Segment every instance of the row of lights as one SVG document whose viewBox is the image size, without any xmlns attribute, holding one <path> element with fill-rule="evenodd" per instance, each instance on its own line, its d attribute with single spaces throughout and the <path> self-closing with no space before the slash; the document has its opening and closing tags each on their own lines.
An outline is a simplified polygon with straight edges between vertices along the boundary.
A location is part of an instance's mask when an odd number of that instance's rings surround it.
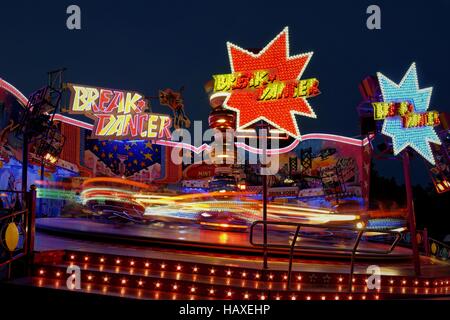
<svg viewBox="0 0 450 320">
<path fill-rule="evenodd" d="M 423 292 L 423 293 L 428 294 L 430 293 L 430 288 L 425 288 Z M 405 287 L 401 288 L 401 294 L 406 294 L 406 288 Z M 394 293 L 394 288 L 392 287 L 389 288 L 389 293 Z M 414 294 L 418 294 L 419 292 L 417 287 L 415 288 L 414 289 Z M 436 294 L 437 292 L 438 294 L 438 288 L 434 288 L 433 292 Z M 439 288 L 439 292 L 442 293 L 444 293 L 443 288 Z M 447 287 L 445 287 L 445 292 L 446 294 L 449 290 L 449 288 Z"/>
<path fill-rule="evenodd" d="M 444 280 L 438 280 L 440 281 L 435 281 L 434 280 L 433 285 L 438 286 L 440 285 L 441 286 L 449 285 L 450 282 L 448 280 L 442 281 Z M 405 279 L 403 279 L 400 281 L 399 282 L 401 286 L 406 286 L 408 283 L 409 282 Z M 410 282 L 417 286 L 421 283 L 417 280 L 415 280 Z M 423 285 L 426 286 L 430 286 L 430 281 L 423 281 Z M 391 278 L 389 281 L 390 286 L 391 285 L 395 284 L 395 280 Z M 340 278 L 339 276 L 338 281 L 342 283 L 344 279 L 341 276 Z M 352 282 L 355 283 L 356 279 L 354 278 L 352 278 Z M 364 282 L 367 283 L 368 281 L 368 279 L 364 279 Z M 381 281 L 382 280 L 379 280 L 379 284 Z"/>
<path fill-rule="evenodd" d="M 442 286 L 450 284 L 448 280 L 445 281 L 440 280 L 432 282 L 436 286 Z M 217 275 L 217 270 L 213 267 L 209 269 L 209 275 Z M 228 268 L 225 272 L 225 276 L 232 277 L 233 271 Z M 184 268 L 180 263 L 175 266 L 176 271 L 180 271 Z M 193 266 L 191 270 L 195 273 L 198 273 L 200 269 L 198 266 Z M 163 262 L 160 265 L 160 269 L 167 270 L 167 264 Z M 254 278 L 258 280 L 261 279 L 261 274 L 257 272 L 254 274 Z M 115 264 L 118 265 L 122 264 L 122 260 L 119 258 L 115 258 Z M 129 264 L 132 268 L 136 265 L 136 261 L 130 259 Z M 246 278 L 249 274 L 245 271 L 241 272 L 241 278 Z M 275 276 L 271 272 L 268 276 L 268 280 L 274 280 Z M 403 286 L 407 285 L 407 280 L 404 279 L 399 282 Z M 337 279 L 339 283 L 343 283 L 344 279 L 341 275 Z M 392 277 L 389 281 L 389 284 L 393 285 L 396 281 Z M 288 277 L 285 273 L 282 276 L 282 280 L 287 281 Z M 105 263 L 106 259 L 103 257 L 99 258 L 100 263 Z M 301 282 L 302 278 L 299 274 L 298 276 L 293 278 Z M 145 262 L 144 264 L 145 268 L 149 268 L 151 263 Z M 422 283 L 426 286 L 430 286 L 430 281 L 425 281 Z M 84 261 L 87 262 L 89 261 L 89 256 L 84 256 Z M 75 255 L 71 254 L 70 257 L 71 260 L 75 260 Z M 419 280 L 413 281 L 414 285 L 419 285 Z M 351 282 L 355 283 L 356 279 L 354 277 Z M 367 283 L 367 278 L 363 280 Z"/>
<path fill-rule="evenodd" d="M 450 281 L 444 281 L 436 281 L 433 283 L 435 286 L 442 285 L 440 286 L 448 285 Z M 209 271 L 209 275 L 213 275 L 217 274 L 216 269 L 210 267 Z M 229 278 L 234 273 L 229 269 L 224 272 Z M 179 264 L 175 266 L 176 271 L 181 271 L 183 267 Z M 191 268 L 193 272 L 196 273 L 199 271 L 199 267 L 195 266 Z M 160 266 L 163 271 L 168 267 L 165 263 L 161 263 Z M 242 278 L 246 278 L 248 273 L 244 271 L 240 273 Z M 115 263 L 118 265 L 122 263 L 122 261 L 120 258 L 116 258 Z M 254 274 L 255 279 L 260 279 L 261 276 L 258 272 Z M 136 265 L 135 261 L 133 259 L 129 262 L 132 267 Z M 274 275 L 269 273 L 268 278 L 270 280 L 274 280 Z M 400 284 L 404 286 L 407 284 L 407 280 L 403 279 Z M 285 273 L 281 278 L 285 281 L 289 278 Z M 145 261 L 144 265 L 146 268 L 150 267 L 150 263 Z M 102 257 L 99 259 L 100 263 L 104 263 L 106 259 Z M 426 281 L 423 283 L 426 287 L 430 285 L 430 281 Z M 84 260 L 85 262 L 89 261 L 89 256 L 84 256 Z M 339 276 L 338 281 L 341 282 L 344 280 L 342 276 Z M 72 254 L 70 257 L 71 261 L 75 259 L 75 255 Z M 391 285 L 396 282 L 392 279 L 388 281 Z M 413 285 L 419 285 L 419 281 L 415 280 Z M 300 275 L 296 277 L 299 282 L 302 279 Z M 353 278 L 351 282 L 355 283 L 355 278 Z M 367 282 L 367 278 L 363 281 Z"/>
<path fill-rule="evenodd" d="M 197 275 L 193 275 L 192 280 L 185 279 L 187 280 L 184 281 L 192 281 L 196 282 L 197 280 Z M 165 271 L 161 271 L 161 274 L 159 275 L 160 279 L 165 277 Z M 268 290 L 272 290 L 273 286 L 271 281 L 268 284 Z M 181 273 L 176 273 L 176 280 L 180 280 L 181 276 L 180 278 Z M 246 280 L 242 280 L 244 281 L 241 283 L 241 287 L 246 287 Z M 256 282 L 254 286 L 256 290 L 260 286 L 259 282 Z M 301 289 L 301 285 L 297 283 L 297 290 L 300 291 Z M 226 285 L 228 285 L 229 286 L 231 282 L 229 278 L 226 281 Z M 120 268 L 118 267 L 117 266 L 115 272 L 118 273 L 120 272 Z M 146 278 L 148 275 L 148 270 L 146 270 L 144 274 Z M 99 271 L 103 272 L 103 269 L 100 265 L 99 270 Z M 213 284 L 214 280 L 212 277 L 210 280 L 211 284 L 212 282 Z M 133 270 L 130 270 L 130 275 L 133 275 Z M 283 284 L 283 289 L 286 289 L 286 284 Z M 298 279 L 301 280 L 301 276 L 298 276 Z M 59 272 L 58 272 L 57 273 L 58 278 L 60 274 Z M 89 281 L 92 278 L 88 278 Z"/>
<path fill-rule="evenodd" d="M 327 298 L 333 300 L 339 300 L 343 299 L 354 300 L 354 296 L 350 294 L 348 295 L 335 295 L 328 297 L 325 295 L 321 295 L 314 298 L 321 300 L 327 300 Z M 261 295 L 255 294 L 257 300 L 267 300 L 269 296 L 264 293 L 259 294 Z M 225 296 L 228 298 L 232 298 L 236 296 L 230 289 L 225 291 Z M 247 300 L 254 296 L 247 292 L 246 292 L 242 294 L 243 299 Z M 286 297 L 289 300 L 298 300 L 300 297 L 294 294 L 292 294 Z M 216 295 L 217 289 L 211 288 L 206 291 L 210 295 Z M 191 294 L 197 294 L 197 288 L 192 286 L 189 290 Z M 160 282 L 155 282 L 155 289 L 160 290 L 162 286 Z M 172 291 L 176 291 L 179 290 L 179 286 L 175 283 L 172 287 Z M 314 300 L 311 295 L 304 295 L 304 300 Z M 277 294 L 274 299 L 277 300 L 281 300 L 283 297 L 279 294 Z M 368 299 L 367 295 L 361 295 L 359 299 L 364 300 Z M 101 291 L 106 294 L 107 292 L 107 288 L 105 285 Z M 60 284 L 59 281 L 55 281 L 55 287 L 59 288 Z M 373 297 L 376 301 L 380 299 L 380 295 L 376 295 Z M 41 278 L 38 283 L 40 287 L 43 285 L 43 281 Z M 121 287 L 121 294 L 124 295 L 125 293 L 125 288 Z M 89 292 L 92 289 L 90 284 L 86 287 Z M 142 295 L 142 291 L 138 291 L 138 296 L 141 297 Z M 104 281 L 106 282 L 110 279 L 108 277 L 104 277 Z M 122 284 L 126 284 L 126 280 L 122 279 Z M 139 286 L 143 285 L 143 281 L 139 281 Z M 191 295 L 191 300 L 195 299 L 195 297 Z M 174 299 L 176 299 L 176 295 L 174 295 Z"/>
<path fill-rule="evenodd" d="M 435 281 L 431 283 L 435 286 L 444 286 L 449 285 L 450 282 L 448 280 L 444 281 L 442 280 L 438 280 L 440 281 Z M 402 286 L 404 286 L 408 283 L 406 279 L 404 279 L 400 282 Z M 417 286 L 421 283 L 417 280 L 415 280 L 411 282 L 416 286 Z M 428 281 L 424 281 L 423 284 L 425 286 L 430 286 L 431 282 L 427 280 Z M 390 279 L 388 283 L 392 285 L 396 282 L 392 279 Z"/>
<path fill-rule="evenodd" d="M 217 275 L 218 270 L 213 267 L 208 269 L 209 275 Z M 231 277 L 234 272 L 228 268 L 225 272 L 225 276 Z M 160 270 L 167 270 L 167 263 L 160 263 Z M 175 267 L 175 271 L 181 271 L 184 267 L 178 263 Z M 198 273 L 200 269 L 198 266 L 192 266 L 192 270 L 194 273 Z M 245 271 L 241 271 L 241 278 L 246 278 L 249 274 Z M 119 258 L 115 258 L 115 264 L 118 265 L 122 264 L 122 260 Z M 261 279 L 261 274 L 257 272 L 254 275 L 255 279 Z M 129 263 L 131 267 L 134 267 L 136 264 L 134 260 L 131 260 Z M 274 275 L 269 273 L 268 277 L 270 280 L 274 280 Z M 100 263 L 104 264 L 106 260 L 103 257 L 99 259 Z M 145 261 L 145 268 L 150 268 L 150 263 Z M 286 281 L 288 277 L 285 273 L 281 278 Z M 85 256 L 83 260 L 88 263 L 89 257 Z M 75 255 L 71 255 L 70 258 L 71 260 L 75 260 Z M 295 277 L 300 281 L 303 278 L 300 276 Z"/>
<path fill-rule="evenodd" d="M 160 283 L 162 282 L 156 282 L 155 285 L 155 289 L 161 289 L 162 284 Z M 191 293 L 195 294 L 197 289 L 196 287 L 192 286 L 190 289 L 190 293 Z M 179 285 L 175 283 L 172 287 L 172 290 L 175 291 L 179 289 Z M 137 283 L 140 287 L 144 285 L 144 282 L 140 279 Z M 227 297 L 232 297 L 232 293 L 229 289 L 226 293 Z M 106 276 L 103 277 L 103 282 L 108 282 L 110 279 Z M 92 281 L 93 280 L 93 276 L 88 274 L 88 278 L 87 276 L 88 281 Z M 121 282 L 122 285 L 126 285 L 127 281 L 126 279 L 122 279 Z M 215 290 L 214 289 L 210 289 L 209 291 L 208 289 L 209 294 L 214 294 Z M 390 286 L 389 293 L 393 293 L 395 288 L 391 287 Z M 406 294 L 406 288 L 402 288 L 402 294 Z M 249 293 L 245 293 L 243 298 L 249 297 Z M 56 276 L 58 277 L 62 274 L 58 271 L 57 273 L 56 271 Z M 44 270 L 42 269 L 41 268 L 40 273 L 42 275 L 44 274 Z M 419 293 L 418 292 L 417 287 L 414 291 L 415 294 Z M 426 294 L 430 293 L 428 289 L 426 289 L 425 294 Z M 339 291 L 341 291 L 342 286 L 339 286 Z M 434 293 L 437 293 L 437 288 L 435 288 Z M 365 292 L 367 292 L 367 286 L 364 291 Z M 354 291 L 354 287 L 352 287 L 352 291 Z M 297 296 L 293 295 L 294 299 Z M 297 285 L 297 289 L 300 290 L 298 286 Z M 448 288 L 446 288 L 446 293 L 448 290 Z"/>
<path fill-rule="evenodd" d="M 350 294 L 348 295 L 335 295 L 334 300 L 341 300 L 343 299 L 354 300 L 354 296 Z M 263 293 L 259 295 L 256 295 L 257 299 L 262 300 L 267 300 L 268 297 Z M 242 294 L 244 300 L 248 300 L 253 296 L 246 292 Z M 298 296 L 294 294 L 286 297 L 289 300 L 298 300 Z M 126 291 L 124 287 L 120 287 L 120 293 L 122 296 L 125 295 Z M 326 300 L 328 296 L 322 295 L 316 298 L 319 300 Z M 305 295 L 303 300 L 313 300 L 311 295 Z M 56 279 L 55 284 L 55 288 L 60 288 L 60 281 Z M 108 291 L 108 287 L 104 285 L 102 291 L 105 295 Z M 156 292 L 153 297 L 155 299 L 160 299 L 160 293 Z M 142 299 L 142 291 L 138 289 L 137 296 Z M 278 293 L 275 297 L 275 300 L 280 300 L 283 298 Z M 212 288 L 208 290 L 210 295 L 214 294 L 216 291 Z M 227 291 L 226 293 L 228 297 L 232 297 L 233 293 L 231 291 Z M 177 299 L 177 293 L 172 294 L 172 299 L 175 300 Z M 39 279 L 38 285 L 43 286 L 43 279 Z M 359 298 L 362 300 L 366 300 L 368 296 L 363 295 Z M 91 291 L 91 286 L 89 283 L 86 287 L 87 291 Z M 375 301 L 380 299 L 380 295 L 375 295 L 374 297 Z M 190 291 L 195 294 L 196 288 L 192 287 Z M 195 300 L 196 296 L 191 295 L 189 300 Z M 435 293 L 437 293 L 437 289 L 435 289 Z M 156 286 L 159 287 L 158 283 Z M 333 297 L 329 298 L 333 299 Z"/>
<path fill-rule="evenodd" d="M 209 275 L 217 275 L 217 270 L 213 267 L 209 269 Z M 230 269 L 226 269 L 225 273 L 229 278 L 234 273 Z M 168 266 L 164 263 L 160 263 L 160 267 L 162 270 L 166 270 Z M 176 271 L 181 271 L 183 267 L 179 264 L 175 266 Z M 196 273 L 200 270 L 197 266 L 192 267 L 192 272 Z M 261 274 L 257 272 L 254 275 L 255 279 L 261 279 Z M 241 274 L 241 278 L 246 278 L 248 274 L 244 270 Z M 114 261 L 117 266 L 123 262 L 118 258 Z M 274 274 L 270 273 L 272 274 L 267 275 L 269 280 L 274 280 Z M 285 273 L 282 277 L 283 280 L 288 280 L 288 277 Z M 135 266 L 134 260 L 130 260 L 130 266 Z M 145 267 L 148 268 L 151 264 L 149 262 L 145 262 Z M 103 263 L 105 262 L 105 258 L 100 258 L 99 262 Z M 295 278 L 299 281 L 303 278 L 299 275 Z M 70 257 L 72 261 L 76 258 L 73 254 Z M 90 257 L 85 256 L 84 261 L 88 261 Z M 338 281 L 342 282 L 342 277 L 340 277 Z M 355 280 L 353 278 L 353 283 Z"/>
<path fill-rule="evenodd" d="M 162 283 L 158 281 L 154 283 L 154 290 L 162 290 Z M 233 292 L 228 288 L 225 292 L 226 298 L 233 298 Z M 171 291 L 179 291 L 180 287 L 179 284 L 176 283 L 171 286 Z M 197 290 L 196 286 L 189 287 L 189 292 L 192 294 L 196 294 Z M 217 289 L 211 288 L 206 291 L 210 295 L 214 295 Z M 104 283 L 108 282 L 111 279 L 107 276 L 102 277 Z M 141 287 L 145 284 L 141 279 L 137 281 L 138 286 Z M 245 299 L 249 299 L 251 295 L 247 292 L 243 294 Z M 128 280 L 123 278 L 121 281 L 121 285 L 126 285 Z M 87 276 L 88 281 L 92 281 L 94 277 L 91 275 Z M 40 269 L 39 274 L 42 275 L 45 273 L 44 269 Z M 57 271 L 55 276 L 59 277 L 61 276 L 61 272 Z M 296 300 L 297 296 L 294 294 L 291 296 L 292 300 Z M 265 299 L 265 295 L 261 294 L 260 298 L 263 300 Z M 402 288 L 402 293 L 405 294 L 406 292 L 406 288 Z M 337 295 L 335 300 L 339 300 L 341 296 Z M 418 294 L 417 287 L 413 293 Z M 390 288 L 390 293 L 393 293 L 393 287 Z M 326 299 L 326 296 L 321 296 L 322 300 Z M 429 289 L 426 289 L 425 294 L 429 293 Z M 436 287 L 433 293 L 438 293 Z M 360 298 L 365 300 L 365 294 Z M 376 294 L 375 299 L 377 299 L 380 297 Z M 278 301 L 279 294 L 275 297 Z M 352 299 L 352 295 L 349 295 L 349 299 Z M 308 301 L 309 299 L 307 298 L 311 296 L 306 296 Z M 446 292 L 449 290 L 446 288 Z M 367 292 L 367 290 L 364 291 Z"/>
</svg>

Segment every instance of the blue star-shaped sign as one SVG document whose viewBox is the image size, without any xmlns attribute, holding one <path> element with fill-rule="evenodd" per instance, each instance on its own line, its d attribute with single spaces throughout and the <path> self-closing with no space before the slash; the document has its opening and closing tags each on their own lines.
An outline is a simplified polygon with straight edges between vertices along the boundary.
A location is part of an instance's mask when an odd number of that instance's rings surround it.
<svg viewBox="0 0 450 320">
<path fill-rule="evenodd" d="M 409 146 L 416 151 L 434 166 L 435 162 L 434 157 L 431 149 L 430 142 L 441 144 L 440 140 L 433 127 L 429 126 L 407 128 L 403 128 L 401 116 L 387 117 L 384 121 L 382 129 L 383 134 L 392 138 L 394 155 L 398 154 Z M 432 88 L 419 89 L 416 66 L 413 62 L 406 74 L 398 85 L 379 72 L 377 74 L 384 102 L 397 102 L 408 101 L 413 103 L 415 112 L 426 112 L 428 109 L 432 92 Z"/>
</svg>

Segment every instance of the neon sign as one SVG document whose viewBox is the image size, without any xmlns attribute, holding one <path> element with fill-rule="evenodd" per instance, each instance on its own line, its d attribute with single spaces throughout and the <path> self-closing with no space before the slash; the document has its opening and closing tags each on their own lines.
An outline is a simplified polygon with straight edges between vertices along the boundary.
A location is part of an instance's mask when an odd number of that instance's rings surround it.
<svg viewBox="0 0 450 320">
<path fill-rule="evenodd" d="M 436 111 L 428 111 L 430 112 L 418 113 L 409 113 L 402 117 L 402 121 L 403 127 L 408 128 L 418 127 L 431 126 L 435 126 L 440 124 L 439 115 L 440 114 Z"/>
<path fill-rule="evenodd" d="M 149 107 L 143 95 L 133 91 L 123 91 L 119 90 L 85 86 L 73 84 L 67 84 L 71 94 L 69 112 L 85 114 L 95 120 L 92 132 L 92 137 L 103 139 L 109 137 L 113 139 L 170 139 L 171 135 L 170 131 L 171 123 L 170 117 L 166 115 L 146 112 Z"/>
<path fill-rule="evenodd" d="M 303 141 L 319 139 L 323 139 L 330 141 L 342 143 L 355 146 L 366 146 L 370 143 L 368 138 L 361 140 L 349 137 L 320 133 L 310 133 L 302 136 Z M 235 146 L 252 153 L 259 154 L 267 153 L 269 155 L 282 154 L 287 153 L 295 149 L 299 145 L 300 141 L 295 139 L 292 144 L 282 148 L 266 150 L 264 149 L 250 146 L 242 142 L 235 142 Z M 155 144 L 176 148 L 183 148 L 193 152 L 196 154 L 211 150 L 211 146 L 205 143 L 200 146 L 196 146 L 188 143 L 178 142 L 167 140 L 156 140 Z M 57 113 L 54 117 L 55 120 L 88 130 L 95 130 L 94 125 L 91 123 L 76 119 Z M 27 105 L 28 101 L 27 97 L 24 95 L 17 89 L 9 83 L 0 78 L 0 88 L 4 89 L 11 94 L 14 95 L 23 106 Z"/>
<path fill-rule="evenodd" d="M 409 102 L 404 101 L 402 102 L 378 102 L 372 103 L 374 110 L 374 120 L 383 120 L 390 117 L 400 116 L 402 120 L 402 124 L 404 128 L 408 128 L 428 126 L 435 126 L 440 124 L 439 115 L 438 111 L 430 111 L 418 113 L 414 112 L 414 105 Z"/>
<path fill-rule="evenodd" d="M 257 99 L 259 101 L 265 101 L 274 99 L 289 98 L 305 98 L 317 96 L 320 92 L 318 88 L 319 82 L 316 78 L 302 80 L 286 81 L 281 81 L 277 80 L 277 75 L 268 71 L 257 71 L 252 73 L 217 74 L 213 76 L 214 80 L 214 92 L 230 92 L 237 89 L 256 89 Z"/>
<path fill-rule="evenodd" d="M 419 89 L 416 66 L 413 62 L 410 67 L 399 84 L 395 83 L 381 73 L 377 74 L 384 102 L 380 104 L 374 104 L 374 115 L 375 119 L 383 119 L 382 133 L 387 136 L 391 137 L 393 144 L 393 152 L 396 156 L 406 148 L 410 147 L 416 151 L 423 157 L 432 164 L 436 164 L 430 144 L 430 143 L 441 144 L 440 140 L 433 127 L 435 125 L 439 124 L 439 114 L 435 111 L 427 111 L 429 107 L 432 92 L 432 88 Z"/>
<path fill-rule="evenodd" d="M 222 107 L 236 112 L 237 116 L 236 121 L 237 130 L 242 130 L 262 120 L 277 129 L 297 139 L 301 139 L 300 131 L 298 127 L 295 115 L 299 115 L 315 118 L 317 117 L 306 99 L 320 94 L 318 87 L 319 81 L 314 78 L 301 80 L 301 77 L 314 52 L 291 56 L 289 54 L 288 27 L 281 32 L 257 54 L 227 42 L 231 70 L 230 74 L 214 75 L 214 92 L 223 92 L 226 97 Z"/>
</svg>

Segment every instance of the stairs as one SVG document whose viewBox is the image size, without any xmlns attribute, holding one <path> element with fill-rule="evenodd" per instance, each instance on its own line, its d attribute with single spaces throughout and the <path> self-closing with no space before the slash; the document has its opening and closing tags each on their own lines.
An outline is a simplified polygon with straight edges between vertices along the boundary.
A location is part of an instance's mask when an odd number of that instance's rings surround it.
<svg viewBox="0 0 450 320">
<path fill-rule="evenodd" d="M 66 250 L 43 252 L 36 255 L 31 277 L 16 282 L 33 286 L 63 290 L 68 290 L 66 283 L 68 266 L 75 265 L 80 267 L 81 287 L 80 292 L 125 297 L 135 299 L 160 299 L 205 300 L 209 299 L 230 300 L 368 300 L 389 299 L 422 298 L 449 296 L 450 278 L 420 278 L 400 276 L 381 276 L 381 290 L 369 290 L 366 285 L 367 275 L 354 275 L 352 282 L 352 293 L 348 289 L 348 275 L 344 274 L 316 272 L 293 272 L 290 291 L 287 287 L 287 272 L 282 270 L 271 270 L 264 272 L 258 269 L 158 259 Z"/>
</svg>

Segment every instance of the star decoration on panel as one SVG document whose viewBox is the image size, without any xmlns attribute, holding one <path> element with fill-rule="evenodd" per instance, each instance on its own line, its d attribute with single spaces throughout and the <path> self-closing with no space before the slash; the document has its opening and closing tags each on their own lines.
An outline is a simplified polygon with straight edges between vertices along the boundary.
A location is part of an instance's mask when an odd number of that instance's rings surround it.
<svg viewBox="0 0 450 320">
<path fill-rule="evenodd" d="M 291 56 L 289 54 L 288 27 L 287 27 L 261 50 L 257 53 L 253 53 L 234 44 L 227 43 L 230 64 L 232 73 L 228 74 L 214 75 L 214 92 L 225 92 L 227 96 L 223 104 L 224 108 L 235 111 L 237 115 L 237 130 L 244 129 L 262 120 L 283 132 L 297 139 L 301 139 L 300 131 L 296 120 L 295 115 L 317 118 L 307 99 L 320 94 L 318 87 L 319 81 L 314 78 L 301 80 L 301 77 L 313 54 L 312 52 Z"/>
<path fill-rule="evenodd" d="M 86 139 L 86 149 L 90 151 L 111 170 L 114 174 L 121 175 L 128 177 L 133 175 L 156 164 L 161 164 L 161 152 L 150 141 L 142 140 L 135 141 L 123 140 L 108 140 Z"/>
<path fill-rule="evenodd" d="M 419 89 L 418 77 L 415 62 L 410 67 L 399 84 L 395 83 L 381 73 L 377 73 L 378 78 L 384 102 L 380 103 L 374 103 L 374 110 L 375 120 L 384 119 L 382 129 L 382 133 L 392 139 L 394 155 L 397 155 L 408 147 L 410 147 L 416 151 L 428 161 L 434 165 L 435 162 L 430 143 L 441 144 L 440 140 L 433 127 L 439 124 L 439 113 L 435 111 L 428 111 L 430 101 L 432 92 L 432 88 Z"/>
</svg>

